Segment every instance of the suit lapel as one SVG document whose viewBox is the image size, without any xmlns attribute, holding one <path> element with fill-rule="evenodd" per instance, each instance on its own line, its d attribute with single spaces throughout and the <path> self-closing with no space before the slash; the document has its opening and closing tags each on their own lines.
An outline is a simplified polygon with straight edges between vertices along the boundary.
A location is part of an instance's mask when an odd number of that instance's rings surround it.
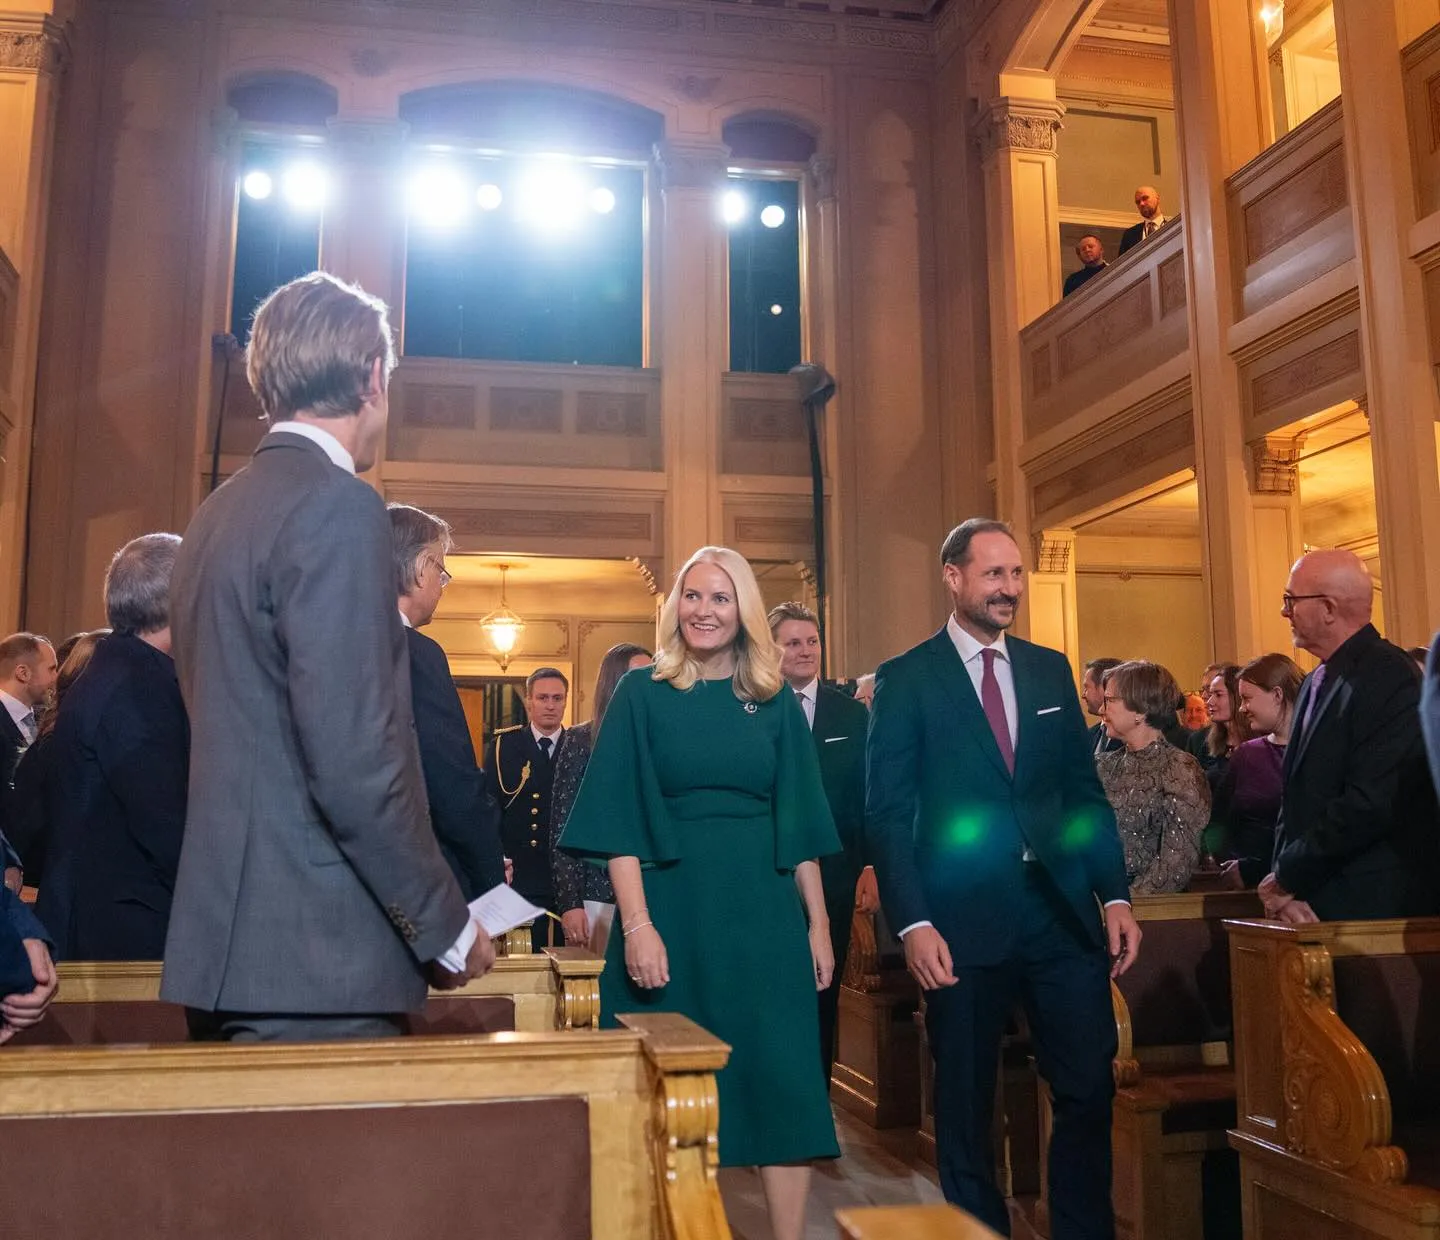
<svg viewBox="0 0 1440 1240">
<path fill-rule="evenodd" d="M 1000 773 L 1008 780 L 1012 777 L 992 732 L 974 685 L 946 629 L 942 629 L 930 640 L 930 649 L 937 681 L 942 685 L 956 705 L 962 718 L 975 733 L 981 747 Z"/>
<path fill-rule="evenodd" d="M 1039 708 L 1039 689 L 1027 646 L 1017 639 L 1007 638 L 1006 645 L 1010 661 L 1016 700 L 1017 719 L 1015 751 L 1015 777 L 1019 777 L 1026 748 L 1027 724 L 1034 719 Z"/>
<path fill-rule="evenodd" d="M 1295 750 L 1292 769 L 1302 762 L 1310 746 L 1312 738 L 1321 725 L 1326 713 L 1337 694 L 1347 684 L 1343 672 L 1330 672 L 1326 677 L 1322 686 L 1321 696 L 1316 705 L 1308 726 L 1299 738 L 1298 746 L 1293 746 Z M 1308 703 L 1314 691 L 1313 672 L 1305 684 L 1305 691 L 1302 695 L 1304 701 L 1297 701 L 1296 717 L 1303 720 L 1308 709 Z"/>
</svg>

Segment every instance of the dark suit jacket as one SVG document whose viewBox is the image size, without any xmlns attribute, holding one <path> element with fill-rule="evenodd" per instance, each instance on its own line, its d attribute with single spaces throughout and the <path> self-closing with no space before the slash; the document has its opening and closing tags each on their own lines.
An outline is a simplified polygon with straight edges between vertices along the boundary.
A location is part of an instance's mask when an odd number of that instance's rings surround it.
<svg viewBox="0 0 1440 1240">
<path fill-rule="evenodd" d="M 0 869 L 22 865 L 23 859 L 13 841 L 15 806 L 13 795 L 14 774 L 25 743 L 24 737 L 7 710 L 0 704 Z"/>
<path fill-rule="evenodd" d="M 15 769 L 10 806 L 10 841 L 24 870 L 26 885 L 42 887 L 55 814 L 54 804 L 57 782 L 54 776 L 54 735 L 53 731 L 41 734 L 23 753 Z"/>
<path fill-rule="evenodd" d="M 832 928 L 839 917 L 847 925 L 853 913 L 855 886 L 864 864 L 865 743 L 868 726 L 868 709 L 848 695 L 821 684 L 816 697 L 815 716 L 812 730 L 824 789 L 842 846 L 842 852 L 820 858 L 820 867 Z M 836 969 L 843 968 L 843 961 L 837 960 Z"/>
<path fill-rule="evenodd" d="M 485 768 L 486 788 L 499 804 L 501 812 L 501 835 L 504 853 L 514 863 L 514 890 L 535 904 L 554 911 L 554 894 L 550 860 L 550 819 L 555 768 L 568 736 L 563 730 L 547 762 L 528 724 L 498 730 L 493 737 Z"/>
<path fill-rule="evenodd" d="M 1123 853 L 1111 808 L 1101 787 L 1069 664 L 1060 653 L 1007 636 L 1019 714 L 1015 774 L 1008 771 L 971 680 L 945 628 L 934 637 L 878 668 L 868 737 L 866 839 L 889 923 L 898 931 L 920 921 L 931 921 L 946 939 L 956 965 L 990 965 L 1004 960 L 1015 939 L 1024 877 L 1022 855 L 1027 842 L 1076 914 L 1076 929 L 1099 948 L 1105 940 L 1097 901 L 1128 899 Z"/>
<path fill-rule="evenodd" d="M 51 938 L 26 904 L 14 893 L 0 885 L 0 998 L 15 994 L 24 994 L 34 989 L 36 983 L 24 945 L 25 939 L 38 939 L 50 944 Z"/>
<path fill-rule="evenodd" d="M 1084 266 L 1068 275 L 1063 283 L 1062 296 L 1068 296 L 1082 287 L 1092 279 L 1108 268 L 1108 263 L 1103 262 L 1094 266 Z"/>
<path fill-rule="evenodd" d="M 1412 658 L 1368 625 L 1332 654 L 1309 728 L 1303 728 L 1314 686 L 1314 673 L 1303 683 L 1295 708 L 1297 727 L 1285 754 L 1283 793 L 1274 868 L 1279 885 L 1309 903 L 1321 920 L 1386 918 L 1440 913 L 1440 824 L 1419 722 L 1420 676 Z"/>
<path fill-rule="evenodd" d="M 1104 722 L 1099 722 L 1089 728 L 1087 732 L 1087 738 L 1091 753 L 1097 756 L 1104 753 L 1111 752 L 1123 747 L 1124 742 L 1106 735 Z"/>
<path fill-rule="evenodd" d="M 52 834 L 36 914 L 54 935 L 56 958 L 74 960 L 159 960 L 163 954 L 185 824 L 189 730 L 172 659 L 131 633 L 112 633 L 100 639 L 84 675 L 72 686 L 48 744 L 56 773 Z"/>
<path fill-rule="evenodd" d="M 249 464 L 203 502 L 187 530 L 172 576 L 170 603 L 177 670 L 192 724 L 193 758 L 187 821 L 161 989 L 162 998 L 205 1011 L 307 1015 L 396 1013 L 421 1008 L 428 993 L 423 965 L 449 951 L 467 925 L 470 913 L 430 827 L 411 703 L 407 646 L 396 603 L 390 522 L 375 489 L 333 464 L 319 445 L 299 435 L 271 432 Z"/>
<path fill-rule="evenodd" d="M 1430 649 L 1424 676 L 1421 704 L 1421 722 L 1434 786 L 1440 790 L 1440 634 L 1437 635 Z"/>
<path fill-rule="evenodd" d="M 1126 228 L 1122 236 L 1118 252 L 1121 256 L 1144 240 L 1144 220 Z"/>
<path fill-rule="evenodd" d="M 469 729 L 444 650 L 433 639 L 407 626 L 413 708 L 432 826 L 442 851 L 467 901 L 504 882 L 504 858 L 501 850 L 499 807 L 486 791 L 483 773 L 478 767 Z"/>
</svg>

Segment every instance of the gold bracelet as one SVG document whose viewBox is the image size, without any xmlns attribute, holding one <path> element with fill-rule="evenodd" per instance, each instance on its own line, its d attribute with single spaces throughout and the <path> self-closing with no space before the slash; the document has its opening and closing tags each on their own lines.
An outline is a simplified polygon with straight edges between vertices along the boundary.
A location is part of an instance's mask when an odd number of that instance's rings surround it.
<svg viewBox="0 0 1440 1240">
<path fill-rule="evenodd" d="M 643 907 L 634 914 L 627 920 L 622 922 L 622 927 L 641 918 L 648 917 L 648 908 Z"/>
<path fill-rule="evenodd" d="M 622 930 L 622 936 L 627 938 L 638 929 L 648 927 L 653 927 L 654 923 L 650 920 L 646 920 L 637 924 Z"/>
</svg>

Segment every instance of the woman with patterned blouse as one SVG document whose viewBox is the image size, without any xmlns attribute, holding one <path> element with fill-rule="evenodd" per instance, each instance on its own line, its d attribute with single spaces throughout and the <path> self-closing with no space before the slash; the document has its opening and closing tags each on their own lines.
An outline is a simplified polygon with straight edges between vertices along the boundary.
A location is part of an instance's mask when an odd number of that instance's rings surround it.
<svg viewBox="0 0 1440 1240">
<path fill-rule="evenodd" d="M 1173 719 L 1179 691 L 1173 676 L 1164 668 L 1147 661 L 1130 661 L 1112 669 L 1104 678 L 1102 716 L 1108 734 L 1122 741 L 1125 748 L 1098 756 L 1096 769 L 1116 816 L 1132 895 L 1180 892 L 1188 885 L 1199 860 L 1202 835 L 1208 822 L 1211 798 L 1205 775 L 1195 758 L 1166 741 L 1161 730 Z"/>
<path fill-rule="evenodd" d="M 569 729 L 558 760 L 553 785 L 550 830 L 550 851 L 554 897 L 561 916 L 566 946 L 587 946 L 591 931 L 584 907 L 586 901 L 613 903 L 615 897 L 605 870 L 586 863 L 557 845 L 572 808 L 605 713 L 618 683 L 627 671 L 651 664 L 653 657 L 650 651 L 629 642 L 613 645 L 602 659 L 596 682 L 593 719 Z"/>
</svg>

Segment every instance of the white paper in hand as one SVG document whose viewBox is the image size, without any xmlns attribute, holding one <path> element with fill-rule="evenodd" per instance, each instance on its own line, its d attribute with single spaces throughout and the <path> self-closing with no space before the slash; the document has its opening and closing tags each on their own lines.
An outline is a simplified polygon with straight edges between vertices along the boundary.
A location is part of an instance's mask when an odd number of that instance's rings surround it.
<svg viewBox="0 0 1440 1240">
<path fill-rule="evenodd" d="M 502 883 L 484 893 L 469 904 L 470 913 L 488 935 L 494 938 L 520 925 L 545 915 L 544 910 L 527 901 L 510 886 Z"/>
<path fill-rule="evenodd" d="M 583 903 L 590 929 L 588 949 L 591 953 L 601 956 L 605 955 L 616 911 L 616 904 L 588 900 Z"/>
</svg>

